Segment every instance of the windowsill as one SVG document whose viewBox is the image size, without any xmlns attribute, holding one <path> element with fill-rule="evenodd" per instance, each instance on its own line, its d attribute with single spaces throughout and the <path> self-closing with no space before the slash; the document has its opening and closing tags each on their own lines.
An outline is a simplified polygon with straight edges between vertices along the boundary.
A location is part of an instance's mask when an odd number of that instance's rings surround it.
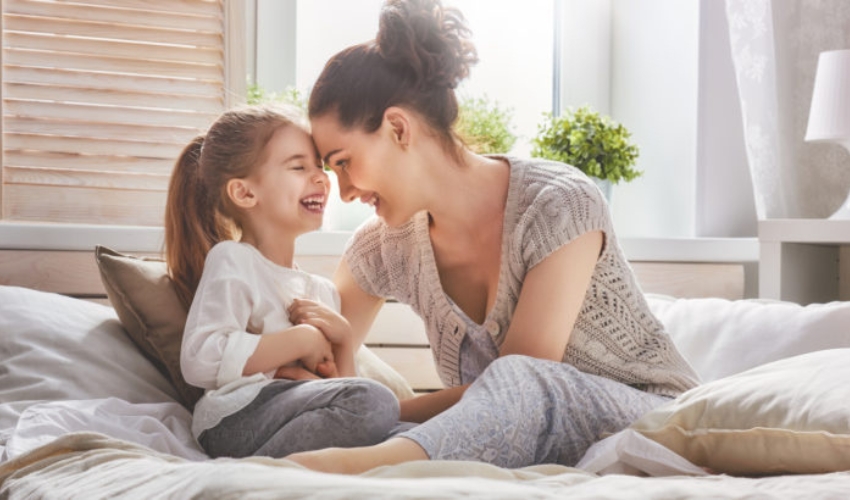
<svg viewBox="0 0 850 500">
<path fill-rule="evenodd" d="M 98 244 L 123 252 L 155 253 L 161 251 L 163 244 L 163 228 L 146 227 L 35 223 L 1 222 L 0 227 L 0 248 L 24 250 L 69 250 L 86 251 L 91 250 Z M 633 261 L 697 262 L 757 262 L 759 257 L 759 247 L 757 238 L 621 238 L 620 242 L 627 257 Z M 351 233 L 346 231 L 317 231 L 301 236 L 296 243 L 296 252 L 303 255 L 340 255 Z"/>
<path fill-rule="evenodd" d="M 155 253 L 162 251 L 164 244 L 164 230 L 158 227 L 96 225 L 84 224 L 20 223 L 14 222 L 1 222 L 0 227 L 0 249 L 31 250 L 62 250 L 85 251 L 93 250 L 96 245 L 105 246 L 120 252 Z M 332 231 L 317 231 L 300 236 L 296 242 L 296 252 L 305 255 L 340 255 L 349 236 L 350 232 Z"/>
</svg>

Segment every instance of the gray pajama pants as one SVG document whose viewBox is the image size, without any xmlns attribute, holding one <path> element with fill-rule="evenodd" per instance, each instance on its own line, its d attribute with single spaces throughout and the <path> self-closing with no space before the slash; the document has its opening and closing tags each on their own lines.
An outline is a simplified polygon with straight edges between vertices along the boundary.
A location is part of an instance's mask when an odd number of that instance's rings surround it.
<svg viewBox="0 0 850 500">
<path fill-rule="evenodd" d="M 508 468 L 514 468 L 543 463 L 556 463 L 572 467 L 580 460 L 588 448 L 606 434 L 621 431 L 646 412 L 668 401 L 667 397 L 650 394 L 609 379 L 584 373 L 568 364 L 515 355 L 495 359 L 470 386 L 457 404 L 426 422 L 398 436 L 416 441 L 432 459 L 481 461 Z"/>
<path fill-rule="evenodd" d="M 198 441 L 211 457 L 241 457 L 257 455 L 279 458 L 297 452 L 332 447 L 351 447 L 372 445 L 382 441 L 398 427 L 399 401 L 389 389 L 375 381 L 359 378 L 339 378 L 333 379 L 292 381 L 280 379 L 267 384 L 251 403 L 237 412 L 224 418 L 218 425 L 201 433 Z"/>
</svg>

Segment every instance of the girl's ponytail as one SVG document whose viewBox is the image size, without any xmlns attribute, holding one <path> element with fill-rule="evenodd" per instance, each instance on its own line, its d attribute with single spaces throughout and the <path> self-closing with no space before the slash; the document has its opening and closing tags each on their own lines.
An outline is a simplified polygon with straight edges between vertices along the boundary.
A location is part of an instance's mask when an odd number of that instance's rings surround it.
<svg viewBox="0 0 850 500">
<path fill-rule="evenodd" d="M 183 150 L 176 163 L 170 179 L 165 214 L 165 243 L 167 267 L 178 296 L 188 310 L 198 285 L 207 253 L 215 244 L 224 239 L 232 239 L 230 232 L 217 213 L 215 199 L 209 195 L 200 174 L 200 157 L 205 136 L 201 135 L 194 138 Z"/>
</svg>

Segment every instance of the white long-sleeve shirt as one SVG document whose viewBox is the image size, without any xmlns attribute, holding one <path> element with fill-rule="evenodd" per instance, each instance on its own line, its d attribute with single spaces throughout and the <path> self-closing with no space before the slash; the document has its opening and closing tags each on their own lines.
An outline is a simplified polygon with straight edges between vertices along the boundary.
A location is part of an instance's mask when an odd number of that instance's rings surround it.
<svg viewBox="0 0 850 500">
<path fill-rule="evenodd" d="M 309 299 L 321 302 L 339 312 L 340 300 L 333 283 L 325 278 L 275 264 L 266 258 L 253 245 L 232 241 L 225 241 L 214 246 L 207 256 L 203 273 L 189 312 L 182 341 L 181 356 L 181 372 L 188 383 L 206 389 L 205 393 L 194 408 L 192 432 L 197 438 L 204 430 L 214 427 L 225 417 L 247 406 L 267 383 L 272 381 L 273 372 L 242 376 L 245 364 L 257 348 L 260 334 L 277 332 L 293 326 L 287 310 L 295 298 Z"/>
</svg>

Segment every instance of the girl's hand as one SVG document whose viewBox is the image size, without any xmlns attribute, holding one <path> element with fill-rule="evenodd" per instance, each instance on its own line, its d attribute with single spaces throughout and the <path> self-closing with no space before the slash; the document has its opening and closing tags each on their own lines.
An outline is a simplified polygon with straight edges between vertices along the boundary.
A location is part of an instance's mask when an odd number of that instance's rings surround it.
<svg viewBox="0 0 850 500">
<path fill-rule="evenodd" d="M 343 316 L 321 302 L 304 299 L 295 299 L 289 310 L 290 320 L 294 325 L 305 324 L 313 326 L 322 331 L 329 342 L 338 345 L 346 345 L 352 342 L 352 330 L 350 324 Z"/>
<path fill-rule="evenodd" d="M 274 376 L 275 379 L 304 380 L 316 380 L 324 378 L 338 378 L 339 374 L 334 361 L 325 361 L 318 364 L 316 370 L 316 374 L 307 370 L 302 366 L 285 365 L 277 369 Z"/>
<path fill-rule="evenodd" d="M 326 362 L 334 360 L 333 347 L 320 329 L 308 324 L 303 324 L 296 327 L 298 333 L 294 341 L 298 343 L 300 349 L 303 354 L 298 359 L 305 369 L 316 374 L 318 365 Z"/>
</svg>

